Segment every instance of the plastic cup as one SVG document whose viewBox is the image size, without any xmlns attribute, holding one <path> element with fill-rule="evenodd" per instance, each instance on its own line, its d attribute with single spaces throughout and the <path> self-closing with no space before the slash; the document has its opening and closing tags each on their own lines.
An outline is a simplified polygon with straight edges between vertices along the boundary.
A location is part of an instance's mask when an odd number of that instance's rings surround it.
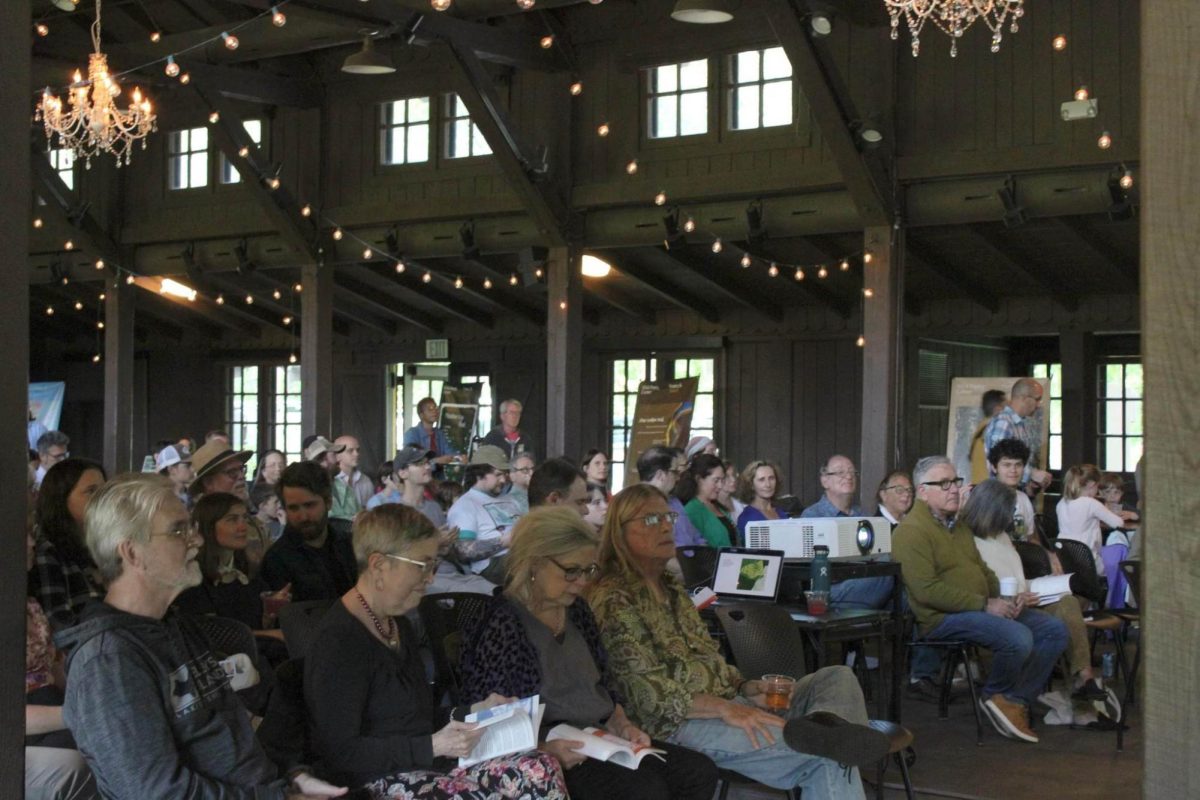
<svg viewBox="0 0 1200 800">
<path fill-rule="evenodd" d="M 1017 592 L 1017 578 L 1008 577 L 1000 579 L 1000 597 L 1010 601 L 1014 599 Z"/>
<path fill-rule="evenodd" d="M 788 710 L 791 700 L 791 696 L 795 683 L 795 679 L 789 676 L 776 674 L 767 674 L 762 677 L 765 693 L 765 700 L 767 708 L 774 713 L 783 715 Z"/>
<path fill-rule="evenodd" d="M 827 613 L 829 593 L 825 591 L 819 591 L 809 590 L 804 592 L 806 600 L 807 610 L 809 614 L 820 615 Z"/>
</svg>

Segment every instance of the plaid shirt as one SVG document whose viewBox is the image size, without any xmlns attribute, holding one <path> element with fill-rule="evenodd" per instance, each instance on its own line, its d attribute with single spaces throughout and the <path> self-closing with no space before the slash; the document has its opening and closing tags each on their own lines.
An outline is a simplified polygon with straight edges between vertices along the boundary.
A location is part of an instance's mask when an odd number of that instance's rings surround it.
<svg viewBox="0 0 1200 800">
<path fill-rule="evenodd" d="M 29 572 L 29 594 L 38 600 L 56 632 L 77 624 L 79 612 L 90 599 L 101 599 L 104 595 L 104 590 L 94 567 L 89 564 L 81 565 L 67 560 L 59 554 L 55 545 L 45 538 L 39 538 L 36 544 L 34 568 Z"/>
<path fill-rule="evenodd" d="M 1025 443 L 1029 448 L 1030 456 L 1025 465 L 1020 484 L 1023 488 L 1028 483 L 1040 448 L 1040 432 L 1034 419 L 1021 417 L 1010 406 L 1006 406 L 1003 410 L 994 416 L 988 424 L 984 432 L 985 457 L 996 443 L 1005 439 L 1017 439 Z M 987 461 L 989 476 L 994 477 L 995 471 L 990 461 Z"/>
</svg>

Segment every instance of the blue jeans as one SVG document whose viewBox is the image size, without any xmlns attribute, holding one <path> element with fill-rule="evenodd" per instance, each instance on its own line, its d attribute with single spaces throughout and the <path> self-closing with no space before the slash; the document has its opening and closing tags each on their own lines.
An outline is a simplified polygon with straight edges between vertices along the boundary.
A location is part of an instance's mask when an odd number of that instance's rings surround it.
<svg viewBox="0 0 1200 800">
<path fill-rule="evenodd" d="M 1015 619 L 1008 619 L 984 612 L 961 612 L 948 614 L 941 623 L 925 634 L 926 638 L 968 641 L 993 651 L 993 660 L 983 692 L 985 698 L 998 693 L 1011 701 L 1030 705 L 1042 691 L 1057 659 L 1068 646 L 1067 627 L 1059 620 L 1040 611 L 1026 609 Z"/>
<path fill-rule="evenodd" d="M 792 749 L 784 741 L 782 729 L 778 730 L 774 744 L 754 748 L 743 730 L 714 719 L 686 719 L 668 741 L 704 753 L 721 768 L 733 770 L 751 779 L 778 789 L 801 787 L 804 797 L 827 798 L 834 800 L 862 800 L 864 793 L 857 769 L 844 767 L 828 759 L 805 754 Z M 827 711 L 856 724 L 867 724 L 867 715 L 861 690 L 850 668 L 835 666 L 822 669 L 798 681 L 787 718 L 792 719 L 817 711 Z M 749 705 L 750 701 L 739 697 L 734 701 Z"/>
<path fill-rule="evenodd" d="M 894 581 L 892 577 L 880 577 L 849 579 L 832 585 L 830 593 L 830 606 L 836 609 L 880 609 L 885 607 L 891 599 Z"/>
</svg>

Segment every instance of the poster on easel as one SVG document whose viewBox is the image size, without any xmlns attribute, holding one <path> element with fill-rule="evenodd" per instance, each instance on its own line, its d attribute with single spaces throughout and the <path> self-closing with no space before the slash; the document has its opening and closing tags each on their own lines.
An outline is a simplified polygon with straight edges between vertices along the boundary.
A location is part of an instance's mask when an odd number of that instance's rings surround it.
<svg viewBox="0 0 1200 800">
<path fill-rule="evenodd" d="M 65 395 L 65 382 L 36 382 L 28 384 L 28 397 L 29 423 L 40 423 L 39 431 L 43 428 L 47 431 L 59 430 Z M 32 442 L 30 448 L 36 447 L 36 442 Z"/>
<path fill-rule="evenodd" d="M 625 487 L 638 482 L 636 462 L 641 453 L 651 446 L 662 445 L 683 448 L 688 442 L 699 379 L 693 377 L 670 381 L 644 381 L 639 384 L 636 404 L 626 454 Z"/>
<path fill-rule="evenodd" d="M 987 478 L 986 466 L 972 470 L 972 463 L 983 464 L 978 457 L 973 459 L 973 454 L 981 453 L 985 462 L 987 453 L 982 453 L 984 429 L 988 420 L 984 418 L 981 403 L 982 393 L 992 390 L 1001 391 L 1008 397 L 1014 384 L 1022 378 L 1016 377 L 955 377 L 951 384 L 946 456 L 953 462 L 958 473 L 967 483 L 975 483 Z M 1025 423 L 1035 432 L 1035 440 L 1040 443 L 1034 455 L 1034 466 L 1046 470 L 1048 451 L 1049 378 L 1037 378 L 1047 399 Z"/>
<path fill-rule="evenodd" d="M 459 387 L 444 385 L 442 389 L 442 399 L 440 405 L 439 425 L 445 433 L 450 444 L 460 453 L 465 455 L 469 453 L 476 426 L 479 408 L 479 388 L 475 384 Z"/>
</svg>

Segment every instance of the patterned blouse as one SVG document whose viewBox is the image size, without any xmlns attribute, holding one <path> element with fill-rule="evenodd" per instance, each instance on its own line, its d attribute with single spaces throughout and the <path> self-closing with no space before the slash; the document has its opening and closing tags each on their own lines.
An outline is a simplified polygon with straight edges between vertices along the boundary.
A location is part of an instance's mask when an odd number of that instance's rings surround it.
<svg viewBox="0 0 1200 800">
<path fill-rule="evenodd" d="M 52 667 L 55 651 L 51 641 L 51 632 L 49 622 L 36 598 L 27 597 L 26 645 L 26 665 L 25 690 L 27 694 L 48 685 L 53 682 Z"/>
<path fill-rule="evenodd" d="M 661 578 L 668 600 L 665 604 L 657 600 L 651 589 L 639 581 L 631 582 L 615 576 L 603 579 L 594 587 L 589 600 L 600 627 L 602 642 L 608 654 L 608 669 L 616 688 L 626 699 L 624 707 L 631 719 L 654 738 L 666 739 L 678 729 L 691 709 L 694 694 L 707 694 L 727 699 L 733 698 L 744 680 L 736 668 L 726 663 L 682 585 L 668 573 Z"/>
<path fill-rule="evenodd" d="M 95 567 L 89 563 L 81 564 L 67 558 L 46 538 L 40 537 L 36 543 L 34 568 L 30 571 L 28 593 L 39 600 L 55 632 L 77 624 L 78 615 L 90 600 L 104 597 L 103 585 Z"/>
</svg>

